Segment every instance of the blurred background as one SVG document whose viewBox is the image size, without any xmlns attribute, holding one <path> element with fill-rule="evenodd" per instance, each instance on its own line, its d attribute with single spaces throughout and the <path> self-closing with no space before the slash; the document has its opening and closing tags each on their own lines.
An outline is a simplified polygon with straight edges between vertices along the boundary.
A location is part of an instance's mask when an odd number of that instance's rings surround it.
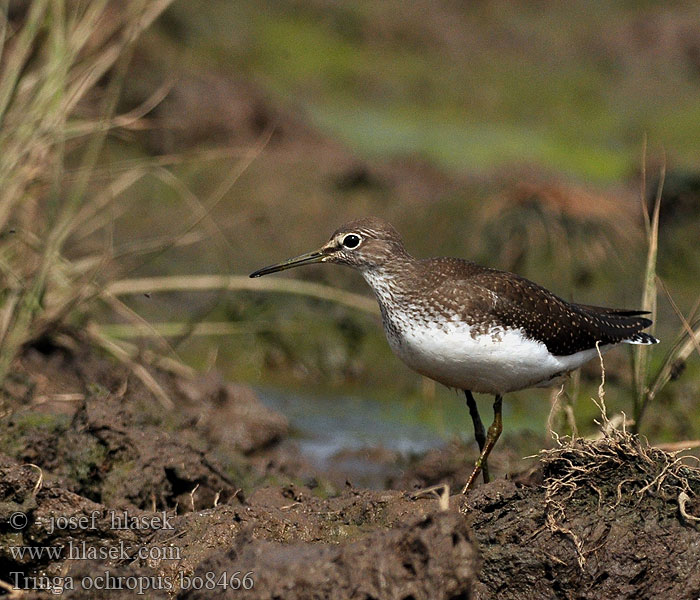
<svg viewBox="0 0 700 600">
<path fill-rule="evenodd" d="M 415 256 L 452 255 L 517 272 L 577 302 L 633 308 L 642 306 L 645 283 L 661 278 L 678 310 L 658 286 L 657 334 L 663 342 L 639 360 L 635 379 L 631 353 L 622 348 L 606 356 L 608 411 L 638 416 L 645 392 L 660 376 L 673 379 L 649 400 L 640 430 L 656 443 L 700 439 L 700 362 L 687 335 L 682 354 L 674 344 L 684 329 L 678 311 L 695 327 L 694 306 L 700 292 L 700 6 L 697 2 L 513 1 L 456 1 L 192 0 L 171 3 L 131 49 L 114 112 L 122 118 L 106 136 L 86 188 L 109 192 L 110 203 L 97 201 L 86 225 L 66 238 L 65 255 L 72 258 L 108 246 L 111 254 L 94 276 L 106 287 L 111 280 L 170 276 L 176 291 L 163 292 L 157 281 L 120 296 L 126 308 L 115 315 L 100 304 L 79 323 L 93 322 L 109 339 L 155 350 L 205 371 L 216 369 L 229 379 L 252 384 L 263 400 L 288 415 L 307 451 L 324 461 L 344 450 L 377 447 L 391 453 L 420 452 L 453 439 L 472 440 L 471 423 L 461 395 L 421 379 L 391 354 L 376 315 L 317 297 L 246 289 L 195 289 L 192 275 L 238 275 L 318 247 L 343 221 L 373 214 L 392 221 Z M 506 399 L 504 445 L 516 459 L 551 443 L 545 431 L 552 400 L 545 389 L 512 394 Z M 572 430 L 562 406 L 570 403 L 579 433 L 593 433 L 600 368 L 594 360 L 569 386 L 550 422 L 562 435 Z M 326 265 L 294 270 L 277 277 L 314 282 L 370 296 L 362 279 L 350 270 Z M 77 121 L 98 115 L 115 77 L 109 71 L 76 105 Z M 664 167 L 657 256 L 649 273 L 649 233 L 643 212 L 651 212 Z M 10 17 L 21 23 L 33 3 L 11 3 Z M 69 175 L 81 172 L 68 144 Z M 479 398 L 485 420 L 489 419 L 491 398 Z"/>
</svg>

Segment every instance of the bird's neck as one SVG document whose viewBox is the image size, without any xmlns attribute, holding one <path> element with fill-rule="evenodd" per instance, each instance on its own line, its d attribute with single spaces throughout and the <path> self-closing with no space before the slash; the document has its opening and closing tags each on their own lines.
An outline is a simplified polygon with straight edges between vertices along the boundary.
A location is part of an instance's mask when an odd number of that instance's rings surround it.
<svg viewBox="0 0 700 600">
<path fill-rule="evenodd" d="M 383 311 L 387 306 L 404 304 L 410 296 L 410 284 L 419 274 L 420 266 L 419 261 L 407 254 L 399 259 L 388 261 L 382 264 L 366 268 L 361 270 L 362 275 L 374 292 Z"/>
</svg>

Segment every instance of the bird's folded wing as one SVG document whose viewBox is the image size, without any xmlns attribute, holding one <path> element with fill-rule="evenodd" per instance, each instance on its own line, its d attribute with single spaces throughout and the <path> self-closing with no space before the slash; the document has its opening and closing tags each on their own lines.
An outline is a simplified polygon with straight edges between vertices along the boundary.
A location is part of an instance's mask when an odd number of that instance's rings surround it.
<svg viewBox="0 0 700 600">
<path fill-rule="evenodd" d="M 599 343 L 603 345 L 620 343 L 649 326 L 652 322 L 641 316 L 639 311 L 588 306 L 569 303 L 539 285 L 524 278 L 490 270 L 486 270 L 462 280 L 445 282 L 439 287 L 445 301 L 455 302 L 462 298 L 461 314 L 467 323 L 473 317 L 474 321 L 494 323 L 506 328 L 520 329 L 529 338 L 540 341 L 555 355 L 563 356 L 593 348 Z"/>
</svg>

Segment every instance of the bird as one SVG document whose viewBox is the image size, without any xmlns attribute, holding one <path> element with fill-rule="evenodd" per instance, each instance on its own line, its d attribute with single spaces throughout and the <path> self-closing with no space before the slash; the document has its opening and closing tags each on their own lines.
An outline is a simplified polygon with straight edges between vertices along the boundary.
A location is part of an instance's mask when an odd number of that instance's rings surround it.
<svg viewBox="0 0 700 600">
<path fill-rule="evenodd" d="M 643 331 L 653 324 L 645 311 L 610 308 L 568 302 L 541 286 L 519 275 L 452 257 L 416 258 L 409 254 L 397 230 L 389 223 L 377 217 L 366 217 L 349 222 L 337 229 L 319 249 L 258 270 L 249 275 L 253 278 L 304 265 L 328 262 L 352 267 L 360 273 L 374 293 L 380 309 L 384 331 L 391 349 L 409 368 L 441 384 L 464 392 L 480 454 L 462 492 L 467 493 L 474 485 L 481 472 L 485 483 L 489 482 L 488 458 L 502 431 L 502 399 L 505 394 L 529 388 L 556 386 L 567 375 L 595 357 L 621 344 L 656 344 L 659 340 Z M 473 393 L 494 395 L 493 420 L 486 432 Z"/>
</svg>

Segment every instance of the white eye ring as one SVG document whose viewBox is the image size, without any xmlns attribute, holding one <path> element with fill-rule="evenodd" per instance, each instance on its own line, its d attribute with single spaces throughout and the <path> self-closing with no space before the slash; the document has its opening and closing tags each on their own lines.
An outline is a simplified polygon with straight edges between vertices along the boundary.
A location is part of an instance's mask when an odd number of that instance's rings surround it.
<svg viewBox="0 0 700 600">
<path fill-rule="evenodd" d="M 342 239 L 341 244 L 346 248 L 353 249 L 359 246 L 363 238 L 356 234 L 352 233 L 347 235 Z"/>
</svg>

